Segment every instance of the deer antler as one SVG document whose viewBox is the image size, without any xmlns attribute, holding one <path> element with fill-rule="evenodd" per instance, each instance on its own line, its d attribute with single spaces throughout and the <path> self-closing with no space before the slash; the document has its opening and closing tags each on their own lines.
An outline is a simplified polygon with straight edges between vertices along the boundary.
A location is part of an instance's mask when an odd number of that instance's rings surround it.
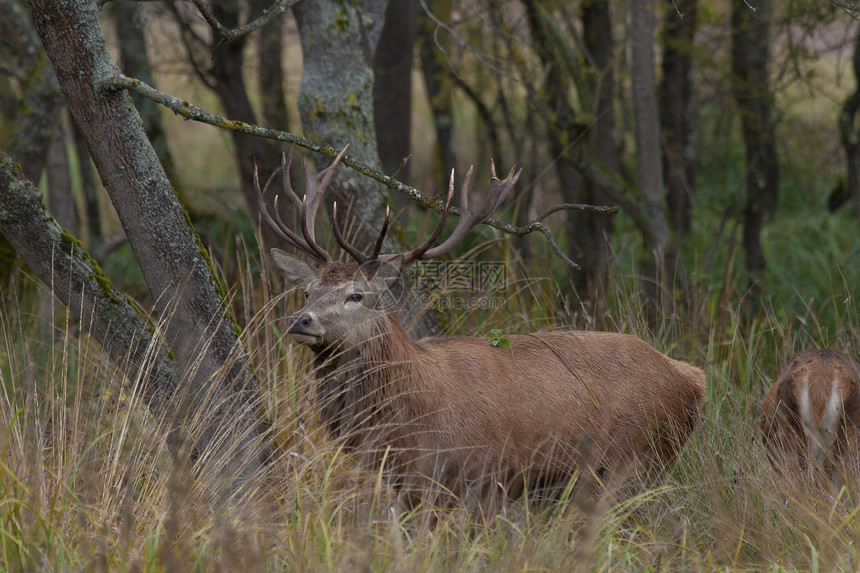
<svg viewBox="0 0 860 573">
<path fill-rule="evenodd" d="M 257 193 L 262 217 L 278 236 L 295 248 L 301 250 L 320 262 L 332 262 L 332 257 L 315 242 L 315 217 L 325 191 L 338 165 L 349 147 L 347 144 L 329 166 L 315 174 L 311 174 L 305 158 L 303 165 L 306 184 L 304 199 L 300 199 L 292 189 L 289 174 L 293 153 L 292 146 L 288 157 L 282 156 L 282 190 L 299 209 L 300 215 L 302 238 L 283 223 L 279 213 L 278 206 L 279 195 L 274 198 L 274 218 L 267 212 L 260 187 L 256 166 L 254 176 L 254 186 Z"/>
<path fill-rule="evenodd" d="M 487 199 L 480 209 L 474 212 L 470 211 L 468 203 L 469 189 L 473 173 L 472 166 L 468 171 L 461 188 L 460 218 L 452 234 L 438 246 L 431 247 L 441 234 L 447 221 L 454 195 L 454 173 L 452 169 L 446 200 L 438 223 L 424 242 L 416 248 L 401 254 L 380 254 L 390 221 L 390 210 L 386 208 L 385 219 L 370 255 L 366 255 L 346 240 L 337 221 L 337 203 L 333 205 L 333 232 L 338 243 L 352 258 L 361 263 L 377 259 L 388 260 L 402 256 L 404 265 L 419 260 L 429 260 L 449 252 L 476 226 L 489 218 L 510 193 L 522 172 L 522 168 L 516 172 L 513 167 L 503 181 L 496 176 L 495 164 L 491 162 L 491 184 Z M 293 190 L 288 173 L 292 162 L 293 148 L 282 161 L 282 191 L 299 208 L 302 234 L 301 238 L 284 223 L 279 215 L 278 206 L 279 195 L 274 198 L 274 218 L 266 210 L 256 168 L 254 175 L 254 186 L 257 193 L 262 217 L 278 236 L 295 248 L 304 252 L 320 262 L 332 262 L 332 257 L 315 242 L 314 220 L 326 188 L 349 146 L 347 144 L 329 166 L 315 174 L 311 174 L 305 161 L 303 166 L 306 183 L 306 195 L 301 200 Z"/>
<path fill-rule="evenodd" d="M 501 180 L 496 177 L 495 166 L 491 162 L 491 172 L 492 182 L 486 202 L 477 212 L 471 212 L 468 207 L 468 193 L 473 171 L 471 166 L 461 188 L 461 205 L 460 218 L 455 229 L 449 237 L 438 246 L 430 247 L 443 231 L 450 209 L 454 192 L 454 173 L 452 169 L 446 201 L 439 221 L 433 231 L 421 245 L 410 251 L 400 254 L 392 254 L 378 255 L 388 226 L 388 212 L 382 229 L 376 242 L 372 256 L 366 256 L 345 240 L 335 220 L 334 225 L 335 237 L 342 248 L 360 263 L 377 258 L 388 260 L 402 255 L 404 264 L 419 260 L 428 260 L 442 255 L 448 252 L 466 236 L 472 228 L 489 218 L 510 192 L 520 176 L 522 169 L 515 173 L 513 167 L 505 179 Z"/>
<path fill-rule="evenodd" d="M 492 181 L 486 202 L 479 210 L 473 213 L 468 209 L 468 191 L 473 171 L 472 166 L 468 171 L 461 190 L 461 211 L 458 223 L 451 235 L 440 245 L 417 253 L 413 251 L 405 255 L 405 263 L 414 260 L 426 260 L 435 258 L 450 251 L 457 244 L 477 225 L 483 222 L 493 214 L 499 205 L 510 193 L 522 172 L 522 168 L 515 173 L 513 166 L 504 181 L 497 178 L 494 164 L 491 160 L 491 177 Z M 453 187 L 453 174 L 449 188 L 449 196 L 446 206 L 445 211 L 449 210 Z"/>
<path fill-rule="evenodd" d="M 386 212 L 383 224 L 379 234 L 375 242 L 373 251 L 370 256 L 365 255 L 346 240 L 343 235 L 337 222 L 337 202 L 333 202 L 332 217 L 333 229 L 336 240 L 347 253 L 360 263 L 379 258 L 380 251 L 390 223 L 390 208 L 386 205 Z"/>
</svg>

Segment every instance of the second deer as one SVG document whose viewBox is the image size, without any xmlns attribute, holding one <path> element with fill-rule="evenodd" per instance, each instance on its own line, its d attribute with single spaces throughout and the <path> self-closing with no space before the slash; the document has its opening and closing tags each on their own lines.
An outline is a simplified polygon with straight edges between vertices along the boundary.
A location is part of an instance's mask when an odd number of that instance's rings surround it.
<svg viewBox="0 0 860 573">
<path fill-rule="evenodd" d="M 772 458 L 778 454 L 786 458 L 778 461 L 787 462 L 798 469 L 822 468 L 833 477 L 838 466 L 857 457 L 858 438 L 860 434 L 860 362 L 852 356 L 828 349 L 804 351 L 794 356 L 767 392 L 762 408 L 761 428 L 765 445 Z"/>
<path fill-rule="evenodd" d="M 301 210 L 301 235 L 264 213 L 264 217 L 287 243 L 316 260 L 316 266 L 276 248 L 270 253 L 288 282 L 304 291 L 307 303 L 289 318 L 289 335 L 312 350 L 317 406 L 321 423 L 350 453 L 376 469 L 382 464 L 407 505 L 450 503 L 456 499 L 492 515 L 504 500 L 534 491 L 560 491 L 583 465 L 596 475 L 631 471 L 632 466 L 656 473 L 672 461 L 697 423 L 706 390 L 706 379 L 700 368 L 667 357 L 635 336 L 604 332 L 551 331 L 507 335 L 509 346 L 493 346 L 488 339 L 449 335 L 411 341 L 394 308 L 385 303 L 406 264 L 447 254 L 473 227 L 488 218 L 513 187 L 519 175 L 512 170 L 504 180 L 493 177 L 486 204 L 472 213 L 466 201 L 471 169 L 463 186 L 460 218 L 453 233 L 439 245 L 433 246 L 443 229 L 453 196 L 453 178 L 439 224 L 420 247 L 401 254 L 380 254 L 388 218 L 369 256 L 345 240 L 335 218 L 333 230 L 338 243 L 355 261 L 348 263 L 337 262 L 315 242 L 313 219 L 328 180 L 338 161 L 316 175 L 306 174 L 306 197 L 302 202 L 286 183 L 285 191 Z"/>
</svg>

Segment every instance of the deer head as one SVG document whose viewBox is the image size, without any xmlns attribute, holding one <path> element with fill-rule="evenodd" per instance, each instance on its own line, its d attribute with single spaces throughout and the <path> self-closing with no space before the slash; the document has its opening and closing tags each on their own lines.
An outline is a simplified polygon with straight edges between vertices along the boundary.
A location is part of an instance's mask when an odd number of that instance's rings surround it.
<svg viewBox="0 0 860 573">
<path fill-rule="evenodd" d="M 302 236 L 287 227 L 277 213 L 277 196 L 274 217 L 263 211 L 263 218 L 281 238 L 319 263 L 318 268 L 279 249 L 271 249 L 273 259 L 288 281 L 305 292 L 307 304 L 289 318 L 289 332 L 296 341 L 314 348 L 336 345 L 348 348 L 370 338 L 378 330 L 379 322 L 402 301 L 403 293 L 402 271 L 406 265 L 415 261 L 433 259 L 449 252 L 477 225 L 489 218 L 514 187 L 522 171 L 511 169 L 504 181 L 496 178 L 495 167 L 491 164 L 491 183 L 486 202 L 474 212 L 469 209 L 468 198 L 473 169 L 469 169 L 461 190 L 460 218 L 452 234 L 437 246 L 433 245 L 442 233 L 449 214 L 454 192 L 454 176 L 452 172 L 445 203 L 438 224 L 422 244 L 408 252 L 384 254 L 380 252 L 389 226 L 390 214 L 387 209 L 384 222 L 370 254 L 365 254 L 347 241 L 337 222 L 337 204 L 333 204 L 333 232 L 338 243 L 354 261 L 349 263 L 337 262 L 316 243 L 314 236 L 314 219 L 322 197 L 335 169 L 347 150 L 348 145 L 327 168 L 312 176 L 305 163 L 306 196 L 301 201 L 292 189 L 288 175 L 293 151 L 282 163 L 283 191 L 300 210 Z M 255 187 L 262 198 L 258 180 L 255 175 Z"/>
</svg>

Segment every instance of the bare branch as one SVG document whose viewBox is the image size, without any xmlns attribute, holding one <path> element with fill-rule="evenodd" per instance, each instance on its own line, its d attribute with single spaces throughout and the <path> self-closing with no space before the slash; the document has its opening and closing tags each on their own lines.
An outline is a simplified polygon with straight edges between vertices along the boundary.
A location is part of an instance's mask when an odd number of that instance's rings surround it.
<svg viewBox="0 0 860 573">
<path fill-rule="evenodd" d="M 158 90 L 136 79 L 118 74 L 102 82 L 102 89 L 113 90 L 125 89 L 133 91 L 166 107 L 184 118 L 229 130 L 274 140 L 291 143 L 314 152 L 334 158 L 341 152 L 330 145 L 322 145 L 306 138 L 285 132 L 227 119 L 211 114 L 181 99 Z M 542 220 L 549 215 L 560 210 L 577 210 L 603 214 L 616 214 L 620 211 L 619 207 L 572 204 L 559 204 L 526 225 L 518 226 L 493 218 L 487 218 L 481 223 L 507 234 L 519 237 L 538 231 L 545 235 L 553 251 L 572 268 L 579 268 L 570 259 L 563 255 L 552 237 L 550 230 L 542 224 Z M 343 155 L 341 163 L 351 168 L 420 204 L 439 213 L 445 211 L 445 201 L 427 196 L 418 190 L 364 164 L 348 155 Z M 449 212 L 458 216 L 462 213 L 459 208 L 450 205 Z"/>
<path fill-rule="evenodd" d="M 232 29 L 225 26 L 214 16 L 203 0 L 192 0 L 204 19 L 215 32 L 220 35 L 223 41 L 229 43 L 258 29 L 296 4 L 300 0 L 276 0 L 273 5 L 263 11 L 259 17 L 252 21 L 244 25 Z"/>
<path fill-rule="evenodd" d="M 856 20 L 860 19 L 860 5 L 856 4 L 852 2 L 847 2 L 843 0 L 827 0 L 832 4 L 846 11 L 852 18 Z"/>
<path fill-rule="evenodd" d="M 195 48 L 192 44 L 196 44 L 197 48 L 204 48 L 209 49 L 207 43 L 200 37 L 183 17 L 173 4 L 170 4 L 168 9 L 172 14 L 179 28 L 179 36 L 194 71 L 197 76 L 205 86 L 212 90 L 215 90 L 215 85 L 209 76 L 207 71 L 195 55 Z"/>
</svg>

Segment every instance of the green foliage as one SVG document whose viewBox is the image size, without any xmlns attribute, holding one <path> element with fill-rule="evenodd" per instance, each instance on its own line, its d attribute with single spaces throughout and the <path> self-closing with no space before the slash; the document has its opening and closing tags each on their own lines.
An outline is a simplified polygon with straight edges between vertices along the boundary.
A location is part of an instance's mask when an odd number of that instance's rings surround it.
<svg viewBox="0 0 860 573">
<path fill-rule="evenodd" d="M 855 299 L 860 293 L 860 271 L 856 262 L 860 253 L 860 245 L 857 241 L 860 226 L 846 208 L 834 214 L 808 211 L 781 217 L 765 229 L 762 243 L 769 263 L 768 270 L 769 291 L 773 301 L 779 301 L 779 312 L 810 324 L 833 338 L 843 327 L 842 321 L 851 318 Z"/>
<path fill-rule="evenodd" d="M 493 347 L 497 347 L 510 348 L 510 340 L 506 337 L 500 336 L 502 329 L 495 328 L 490 330 L 492 335 L 490 338 L 490 345 Z"/>
</svg>

